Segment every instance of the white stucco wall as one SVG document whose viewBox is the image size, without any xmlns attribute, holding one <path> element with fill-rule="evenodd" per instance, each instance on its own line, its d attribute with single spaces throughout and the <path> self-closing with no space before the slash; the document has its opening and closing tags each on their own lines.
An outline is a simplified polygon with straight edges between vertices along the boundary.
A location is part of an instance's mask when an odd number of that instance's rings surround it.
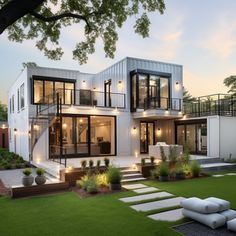
<svg viewBox="0 0 236 236">
<path fill-rule="evenodd" d="M 236 117 L 225 117 L 221 116 L 220 119 L 220 157 L 226 159 L 228 159 L 230 155 L 231 154 L 232 154 L 232 158 L 236 159 Z"/>
<path fill-rule="evenodd" d="M 207 152 L 207 156 L 212 157 L 219 157 L 220 155 L 219 149 L 220 147 L 220 123 L 219 116 L 209 116 L 211 117 L 207 117 Z"/>
</svg>

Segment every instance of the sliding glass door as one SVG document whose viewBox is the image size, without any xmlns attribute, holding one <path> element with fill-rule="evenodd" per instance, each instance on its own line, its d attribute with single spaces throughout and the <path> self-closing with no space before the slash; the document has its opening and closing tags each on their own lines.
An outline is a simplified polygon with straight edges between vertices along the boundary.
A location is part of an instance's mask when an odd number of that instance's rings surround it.
<svg viewBox="0 0 236 236">
<path fill-rule="evenodd" d="M 155 128 L 154 126 L 154 122 L 140 122 L 140 153 L 148 153 L 149 145 L 154 145 L 155 141 L 155 137 L 154 132 Z"/>
</svg>

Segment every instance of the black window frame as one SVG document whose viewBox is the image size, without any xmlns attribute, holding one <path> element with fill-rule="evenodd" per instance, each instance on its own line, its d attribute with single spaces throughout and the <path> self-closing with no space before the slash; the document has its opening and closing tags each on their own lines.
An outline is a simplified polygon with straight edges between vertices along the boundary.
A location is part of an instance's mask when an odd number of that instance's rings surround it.
<svg viewBox="0 0 236 236">
<path fill-rule="evenodd" d="M 147 76 L 147 100 L 150 96 L 150 76 L 159 76 L 159 77 L 168 79 L 168 90 L 169 95 L 168 99 L 172 99 L 171 88 L 172 74 L 168 73 L 155 71 L 139 69 L 137 69 L 130 72 L 130 108 L 131 112 L 135 112 L 138 109 L 144 109 L 144 106 L 143 108 L 139 106 L 139 91 L 138 93 L 139 87 L 139 82 L 138 75 L 143 75 Z M 136 103 L 134 107 L 133 100 L 133 76 L 135 76 L 136 82 Z M 160 88 L 159 90 L 159 100 L 160 98 Z M 160 82 L 159 84 L 159 89 L 160 87 Z"/>
<path fill-rule="evenodd" d="M 20 109 L 23 109 L 25 106 L 25 95 L 24 82 L 20 87 Z"/>
<path fill-rule="evenodd" d="M 17 110 L 19 113 L 20 109 L 20 91 L 18 87 L 17 92 Z"/>
<path fill-rule="evenodd" d="M 33 75 L 31 81 L 31 104 L 36 105 L 41 105 L 46 103 L 45 100 L 43 102 L 36 103 L 34 100 L 34 81 L 36 80 L 43 81 L 43 98 L 45 99 L 45 81 L 48 81 L 53 82 L 53 90 L 55 93 L 55 82 L 62 82 L 63 84 L 63 105 L 71 105 L 75 102 L 75 93 L 74 91 L 74 97 L 71 102 L 72 103 L 67 104 L 67 103 L 65 104 L 65 83 L 70 83 L 74 85 L 74 86 L 73 90 L 75 91 L 76 85 L 76 80 L 72 79 L 63 78 L 57 77 L 39 76 Z"/>
</svg>

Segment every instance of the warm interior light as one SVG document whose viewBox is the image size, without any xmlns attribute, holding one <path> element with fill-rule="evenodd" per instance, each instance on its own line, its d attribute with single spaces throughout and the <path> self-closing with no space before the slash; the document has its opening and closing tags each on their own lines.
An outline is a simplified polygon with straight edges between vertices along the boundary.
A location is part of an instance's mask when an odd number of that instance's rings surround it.
<svg viewBox="0 0 236 236">
<path fill-rule="evenodd" d="M 6 129 L 6 125 L 4 124 L 2 124 L 2 129 Z"/>
<path fill-rule="evenodd" d="M 63 123 L 62 127 L 63 125 L 63 129 L 66 129 L 67 128 L 67 124 L 65 123 Z"/>
<path fill-rule="evenodd" d="M 83 119 L 82 118 L 78 120 L 80 121 L 78 122 L 83 123 Z"/>
<path fill-rule="evenodd" d="M 137 165 L 136 164 L 132 164 L 132 168 L 133 170 L 137 170 Z"/>
<path fill-rule="evenodd" d="M 157 132 L 157 136 L 161 136 L 161 131 L 162 133 L 161 128 L 158 128 L 156 134 Z"/>
<path fill-rule="evenodd" d="M 136 159 L 138 156 L 138 152 L 136 150 L 135 155 Z"/>
</svg>

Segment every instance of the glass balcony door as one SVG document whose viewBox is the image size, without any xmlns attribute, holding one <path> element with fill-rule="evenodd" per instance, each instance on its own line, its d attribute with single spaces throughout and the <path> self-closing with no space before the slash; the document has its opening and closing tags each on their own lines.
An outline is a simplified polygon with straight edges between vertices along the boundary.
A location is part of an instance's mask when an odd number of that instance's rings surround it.
<svg viewBox="0 0 236 236">
<path fill-rule="evenodd" d="M 154 122 L 140 122 L 140 153 L 148 153 L 149 145 L 154 145 L 155 141 L 155 137 L 154 132 L 155 128 L 154 126 Z"/>
<path fill-rule="evenodd" d="M 105 81 L 104 85 L 105 97 L 104 97 L 105 99 L 104 103 L 105 107 L 110 107 L 112 106 L 111 95 L 111 80 L 107 80 L 109 81 Z"/>
</svg>

